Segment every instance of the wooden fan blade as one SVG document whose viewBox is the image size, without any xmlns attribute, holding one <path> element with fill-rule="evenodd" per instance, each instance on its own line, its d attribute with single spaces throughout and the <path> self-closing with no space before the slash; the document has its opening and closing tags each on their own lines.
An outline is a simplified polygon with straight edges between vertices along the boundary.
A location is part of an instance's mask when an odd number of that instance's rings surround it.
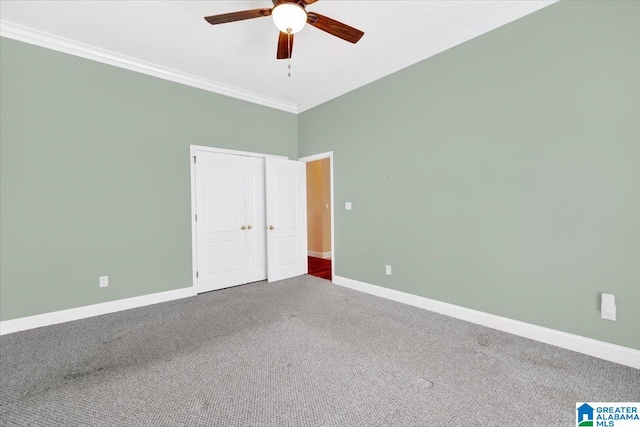
<svg viewBox="0 0 640 427">
<path fill-rule="evenodd" d="M 309 5 L 314 3 L 318 1 L 319 0 L 302 0 L 305 5 Z M 272 0 L 272 2 L 275 6 L 278 2 L 282 3 L 287 1 L 285 0 Z M 295 3 L 297 3 L 297 1 L 292 2 Z"/>
<path fill-rule="evenodd" d="M 277 59 L 286 59 L 290 58 L 292 53 L 293 47 L 294 35 L 292 34 L 290 35 L 281 31 L 279 34 L 278 42 L 277 55 Z"/>
<path fill-rule="evenodd" d="M 307 23 L 321 30 L 352 43 L 357 43 L 364 34 L 364 32 L 322 15 L 314 12 L 309 12 L 307 16 Z"/>
<path fill-rule="evenodd" d="M 252 9 L 254 10 L 249 10 L 229 13 L 217 15 L 209 16 L 204 18 L 206 21 L 213 25 L 237 21 L 250 19 L 262 17 L 270 16 L 272 9 Z"/>
</svg>

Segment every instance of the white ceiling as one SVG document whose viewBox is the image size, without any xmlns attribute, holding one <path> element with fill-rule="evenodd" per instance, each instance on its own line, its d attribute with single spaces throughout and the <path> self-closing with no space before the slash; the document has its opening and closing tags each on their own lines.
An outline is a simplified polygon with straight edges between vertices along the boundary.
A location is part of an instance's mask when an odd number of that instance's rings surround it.
<svg viewBox="0 0 640 427">
<path fill-rule="evenodd" d="M 287 62 L 276 58 L 277 30 L 270 17 L 211 26 L 202 17 L 209 15 L 273 6 L 271 1 L 76 1 L 2 1 L 0 3 L 1 35 L 74 54 L 292 112 L 300 112 L 326 101 L 551 4 L 556 0 L 500 1 L 466 0 L 462 1 L 405 1 L 387 0 L 369 1 L 321 0 L 307 8 L 362 30 L 366 34 L 355 46 L 308 25 L 295 36 L 291 78 L 287 77 Z"/>
</svg>

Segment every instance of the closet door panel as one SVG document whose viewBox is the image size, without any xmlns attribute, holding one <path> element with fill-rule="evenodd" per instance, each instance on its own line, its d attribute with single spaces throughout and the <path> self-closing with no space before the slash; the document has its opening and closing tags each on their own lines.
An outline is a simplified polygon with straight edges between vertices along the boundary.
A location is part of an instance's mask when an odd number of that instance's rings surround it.
<svg viewBox="0 0 640 427">
<path fill-rule="evenodd" d="M 252 158 L 248 157 L 245 159 L 246 181 L 246 189 L 245 198 L 246 202 L 247 242 L 247 282 L 253 282 L 267 279 L 267 252 L 266 233 L 265 160 L 264 158 Z"/>
<path fill-rule="evenodd" d="M 305 274 L 307 273 L 307 242 L 306 199 L 306 165 L 302 162 L 280 159 L 266 158 L 266 187 L 268 268 L 268 283 Z"/>
<path fill-rule="evenodd" d="M 204 292 L 236 285 L 246 283 L 246 232 L 241 228 L 245 225 L 245 167 L 243 157 L 202 152 L 196 154 L 196 186 L 197 236 L 198 292 Z"/>
</svg>

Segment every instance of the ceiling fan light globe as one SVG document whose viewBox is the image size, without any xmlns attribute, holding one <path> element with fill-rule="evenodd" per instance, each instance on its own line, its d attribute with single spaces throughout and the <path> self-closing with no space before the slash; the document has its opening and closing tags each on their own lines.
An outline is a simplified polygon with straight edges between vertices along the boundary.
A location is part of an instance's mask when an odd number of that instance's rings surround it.
<svg viewBox="0 0 640 427">
<path fill-rule="evenodd" d="M 275 24 L 281 32 L 294 34 L 300 31 L 304 26 L 307 20 L 307 15 L 305 10 L 297 4 L 293 3 L 284 3 L 275 7 L 272 11 L 273 20 Z"/>
</svg>

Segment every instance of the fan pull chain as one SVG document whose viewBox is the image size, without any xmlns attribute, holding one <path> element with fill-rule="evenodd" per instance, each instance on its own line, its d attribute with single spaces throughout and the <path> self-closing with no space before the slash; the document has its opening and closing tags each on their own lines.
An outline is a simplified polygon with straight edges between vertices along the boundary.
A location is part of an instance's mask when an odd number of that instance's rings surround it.
<svg viewBox="0 0 640 427">
<path fill-rule="evenodd" d="M 291 42 L 290 44 L 291 38 L 291 29 L 289 28 L 287 28 L 287 32 L 288 34 L 287 38 L 288 44 L 288 77 L 291 77 Z"/>
</svg>

